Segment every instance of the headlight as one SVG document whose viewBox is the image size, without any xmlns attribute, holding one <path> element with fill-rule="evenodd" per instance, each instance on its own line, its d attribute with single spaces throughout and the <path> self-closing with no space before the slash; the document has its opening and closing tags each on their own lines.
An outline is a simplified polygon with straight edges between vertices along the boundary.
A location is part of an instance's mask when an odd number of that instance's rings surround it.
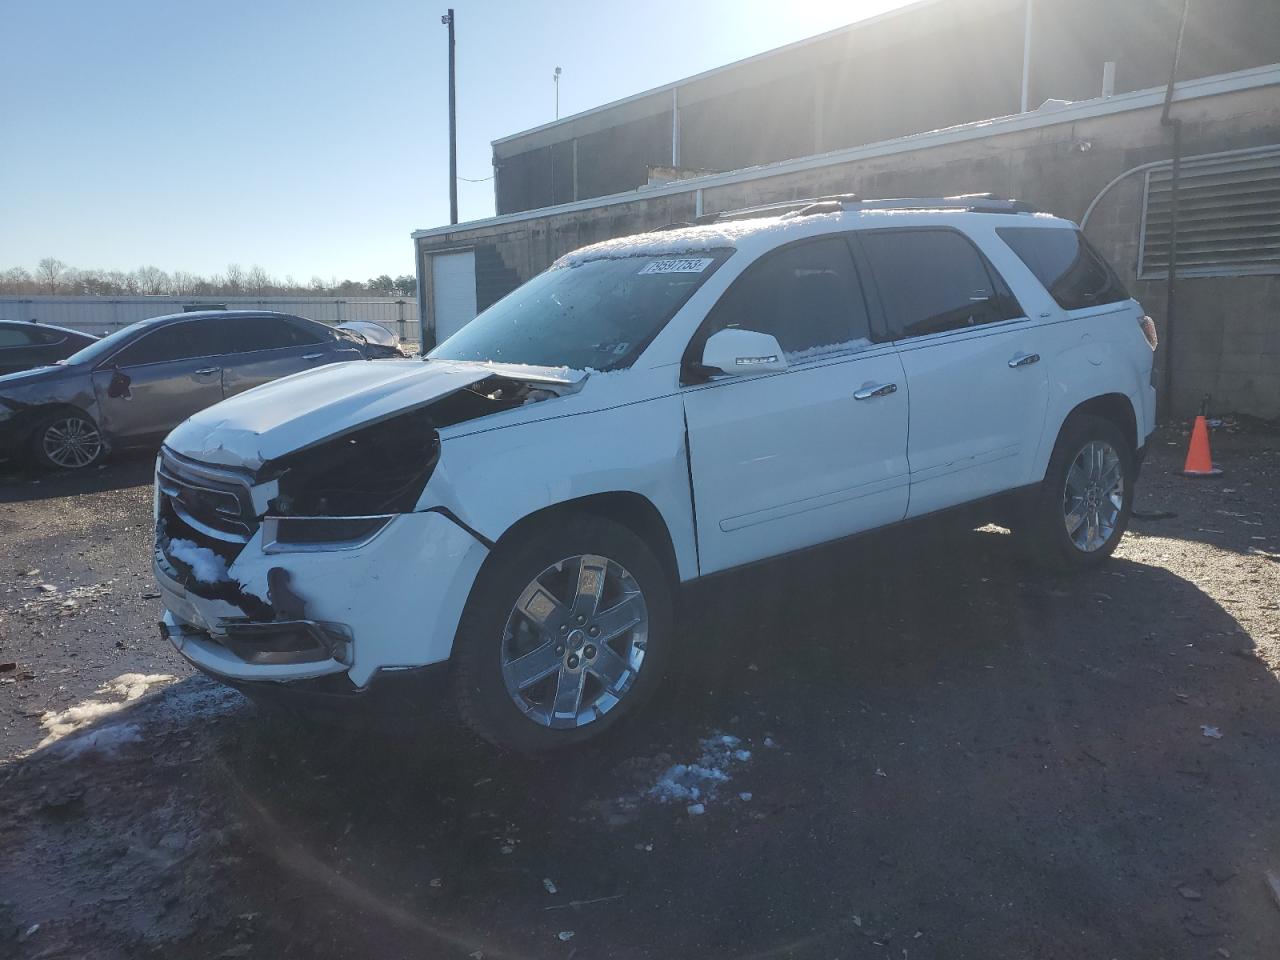
<svg viewBox="0 0 1280 960">
<path fill-rule="evenodd" d="M 366 520 L 413 511 L 439 457 L 439 437 L 426 408 L 421 408 L 321 442 L 266 465 L 263 475 L 273 474 L 278 480 L 278 494 L 269 505 L 267 514 L 278 518 L 302 517 L 328 520 L 346 518 Z"/>
<path fill-rule="evenodd" d="M 264 553 L 296 552 L 311 550 L 353 549 L 369 542 L 391 521 L 392 515 L 357 517 L 282 517 L 269 515 L 264 518 L 262 528 L 262 542 Z"/>
</svg>

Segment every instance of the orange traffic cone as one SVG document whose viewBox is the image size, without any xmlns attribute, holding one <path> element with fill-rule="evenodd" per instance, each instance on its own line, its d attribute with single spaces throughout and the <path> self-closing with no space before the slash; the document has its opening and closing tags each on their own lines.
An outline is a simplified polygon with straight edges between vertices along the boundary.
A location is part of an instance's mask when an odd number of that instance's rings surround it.
<svg viewBox="0 0 1280 960">
<path fill-rule="evenodd" d="M 1212 477 L 1222 475 L 1223 471 L 1213 465 L 1211 457 L 1208 430 L 1205 416 L 1201 414 L 1196 417 L 1182 474 L 1191 477 Z"/>
</svg>

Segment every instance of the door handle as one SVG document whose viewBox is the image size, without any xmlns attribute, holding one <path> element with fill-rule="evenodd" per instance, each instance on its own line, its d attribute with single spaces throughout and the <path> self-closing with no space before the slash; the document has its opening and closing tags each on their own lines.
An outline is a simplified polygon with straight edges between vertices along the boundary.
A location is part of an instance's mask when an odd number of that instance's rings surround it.
<svg viewBox="0 0 1280 960">
<path fill-rule="evenodd" d="M 303 355 L 302 359 L 307 360 L 313 360 L 321 358 L 323 355 L 323 353 L 312 353 Z"/>
<path fill-rule="evenodd" d="M 208 367 L 194 371 L 198 375 L 208 375 L 221 372 L 221 367 Z"/>
<path fill-rule="evenodd" d="M 855 392 L 853 396 L 857 400 L 865 400 L 889 395 L 897 391 L 897 387 L 895 383 L 887 383 L 865 387 Z"/>
<path fill-rule="evenodd" d="M 1022 353 L 1017 355 L 1008 361 L 1009 368 L 1016 368 L 1033 364 L 1040 360 L 1039 354 L 1033 353 Z"/>
</svg>

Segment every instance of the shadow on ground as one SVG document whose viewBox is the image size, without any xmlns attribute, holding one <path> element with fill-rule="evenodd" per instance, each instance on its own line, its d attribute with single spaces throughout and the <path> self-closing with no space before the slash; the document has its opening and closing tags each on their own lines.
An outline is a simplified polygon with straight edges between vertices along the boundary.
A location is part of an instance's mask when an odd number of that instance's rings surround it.
<svg viewBox="0 0 1280 960">
<path fill-rule="evenodd" d="M 114 455 L 107 463 L 81 471 L 50 472 L 38 470 L 13 461 L 0 462 L 0 504 L 38 501 L 111 491 L 150 483 L 154 477 L 155 451 L 128 451 Z"/>
<path fill-rule="evenodd" d="M 1280 911 L 1268 898 L 1262 871 L 1279 867 L 1280 689 L 1239 624 L 1193 585 L 1161 568 L 1117 559 L 1102 570 L 1066 579 L 1026 570 L 1007 535 L 935 530 L 868 540 L 716 579 L 689 596 L 670 680 L 646 712 L 600 747 L 572 757 L 537 760 L 498 754 L 437 717 L 400 737 L 316 727 L 237 703 L 215 716 L 174 710 L 144 726 L 146 737 L 74 768 L 80 794 L 63 810 L 49 749 L 13 766 L 2 838 L 20 853 L 0 879 L 55 891 L 58 871 L 127 870 L 112 888 L 129 906 L 89 897 L 80 913 L 21 944 L 19 951 L 96 936 L 101 956 L 498 957 L 947 957 L 1151 957 L 1266 956 L 1280 940 Z M 670 765 L 698 760 L 705 737 L 732 735 L 750 756 L 721 765 L 726 781 L 705 781 L 702 815 L 649 793 Z M 121 837 L 127 849 L 114 860 L 100 846 L 76 851 L 76 836 Z M 191 697 L 208 684 L 190 679 L 161 698 Z M 13 898 L 29 917 L 34 894 Z"/>
</svg>

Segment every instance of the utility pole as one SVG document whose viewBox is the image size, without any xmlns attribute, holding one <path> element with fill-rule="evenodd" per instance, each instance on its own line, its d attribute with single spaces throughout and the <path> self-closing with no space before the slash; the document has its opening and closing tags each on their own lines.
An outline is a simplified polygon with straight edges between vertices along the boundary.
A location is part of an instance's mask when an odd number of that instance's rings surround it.
<svg viewBox="0 0 1280 960">
<path fill-rule="evenodd" d="M 455 76 L 455 14 L 452 8 L 440 20 L 448 29 L 448 72 L 449 146 L 449 188 L 451 224 L 458 224 L 457 181 L 456 119 Z"/>
<path fill-rule="evenodd" d="M 1190 0 L 1184 0 L 1176 38 L 1160 122 L 1162 126 L 1171 127 L 1173 143 L 1169 187 L 1170 206 L 1169 211 L 1169 248 L 1167 261 L 1165 327 L 1163 339 L 1164 355 L 1162 391 L 1163 408 L 1167 413 L 1172 412 L 1173 404 L 1175 323 L 1177 292 L 1179 209 L 1179 194 L 1182 153 L 1182 119 L 1170 117 Z"/>
<path fill-rule="evenodd" d="M 555 87 L 555 117 L 558 121 L 560 112 L 559 105 L 559 82 L 562 71 L 561 66 L 556 66 L 554 70 L 553 79 Z"/>
</svg>

